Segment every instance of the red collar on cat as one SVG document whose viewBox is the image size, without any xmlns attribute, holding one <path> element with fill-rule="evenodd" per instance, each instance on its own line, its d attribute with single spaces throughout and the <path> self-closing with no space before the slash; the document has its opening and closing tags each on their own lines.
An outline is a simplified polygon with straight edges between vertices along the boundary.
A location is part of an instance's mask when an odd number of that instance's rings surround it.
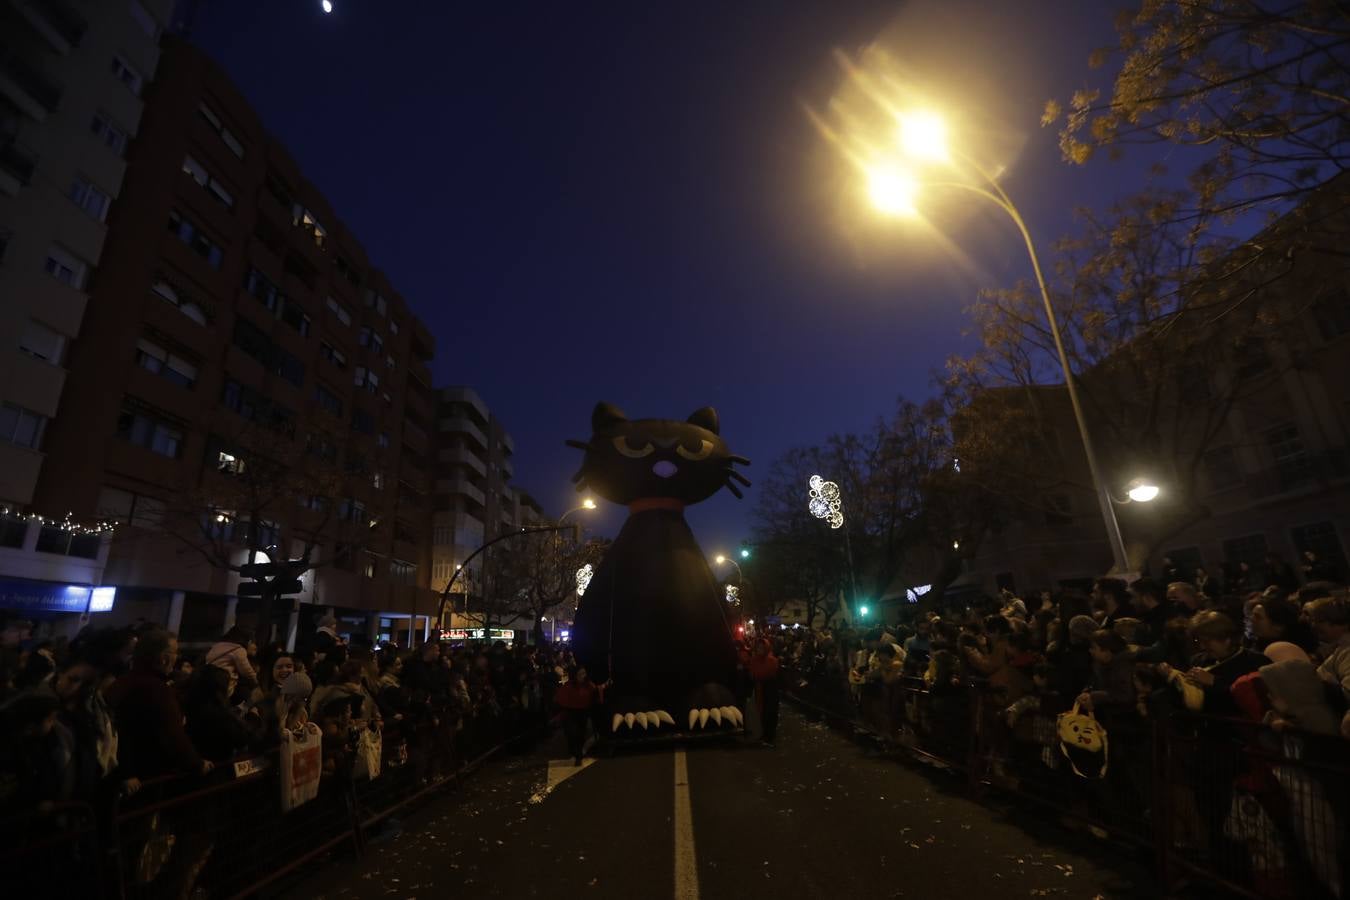
<svg viewBox="0 0 1350 900">
<path fill-rule="evenodd" d="M 630 514 L 653 510 L 666 510 L 682 512 L 686 504 L 676 498 L 666 497 L 648 497 L 635 500 L 629 504 Z"/>
</svg>

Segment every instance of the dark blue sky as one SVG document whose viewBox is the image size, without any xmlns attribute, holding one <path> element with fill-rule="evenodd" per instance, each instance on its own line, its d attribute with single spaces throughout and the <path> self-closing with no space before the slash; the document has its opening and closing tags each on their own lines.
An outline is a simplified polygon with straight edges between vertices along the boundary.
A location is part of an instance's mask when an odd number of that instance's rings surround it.
<svg viewBox="0 0 1350 900">
<path fill-rule="evenodd" d="M 1103 204 L 1117 186 L 1137 181 L 1132 167 L 1073 169 L 1060 162 L 1055 134 L 1037 126 L 1044 101 L 1087 82 L 1087 52 L 1111 39 L 1112 5 L 1065 0 L 877 2 L 449 3 L 335 0 L 335 14 L 323 16 L 317 0 L 216 0 L 204 4 L 192 35 L 228 72 L 436 336 L 438 384 L 472 384 L 517 439 L 516 480 L 555 514 L 575 501 L 568 479 L 580 460 L 562 441 L 587 436 L 594 402 L 613 401 L 635 417 L 680 417 L 711 403 L 733 450 L 752 458 L 751 479 L 787 448 L 865 426 L 891 409 L 898 394 L 919 400 L 930 392 L 930 372 L 962 344 L 962 311 L 978 290 L 1026 275 L 1026 256 L 1012 226 L 978 210 L 944 219 L 964 258 L 916 230 L 876 221 L 859 201 L 856 183 L 803 111 L 826 108 L 842 82 L 833 51 L 857 51 L 879 39 L 925 89 L 947 92 L 989 139 L 990 163 L 1008 165 L 1006 185 L 1043 241 L 1067 231 L 1074 206 Z M 690 521 L 710 554 L 748 535 L 754 488 L 741 503 L 725 492 L 690 511 Z M 601 532 L 616 532 L 623 513 L 611 507 L 595 523 Z"/>
</svg>

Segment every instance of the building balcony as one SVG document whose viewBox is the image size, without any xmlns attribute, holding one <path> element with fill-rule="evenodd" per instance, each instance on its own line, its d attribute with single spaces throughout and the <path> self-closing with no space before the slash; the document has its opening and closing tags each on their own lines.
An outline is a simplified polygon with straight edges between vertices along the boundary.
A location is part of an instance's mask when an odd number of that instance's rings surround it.
<svg viewBox="0 0 1350 900">
<path fill-rule="evenodd" d="M 485 450 L 488 446 L 487 438 L 482 430 L 470 419 L 463 415 L 440 419 L 438 423 L 438 432 L 445 433 L 463 435 L 474 441 L 478 446 Z"/>
<path fill-rule="evenodd" d="M 47 115 L 57 110 L 62 94 L 62 88 L 18 55 L 11 48 L 0 47 L 0 93 L 6 96 L 27 115 L 38 121 L 44 121 Z"/>
<path fill-rule="evenodd" d="M 508 432 L 502 431 L 500 437 L 501 444 L 505 447 L 508 454 L 513 454 L 515 451 L 514 441 Z"/>
<path fill-rule="evenodd" d="M 11 196 L 15 195 L 25 186 L 30 183 L 37 164 L 36 156 L 24 148 L 11 138 L 0 138 L 0 191 Z"/>
<path fill-rule="evenodd" d="M 66 55 L 79 46 L 88 25 L 79 14 L 58 0 L 12 0 L 11 5 L 59 54 Z"/>
<path fill-rule="evenodd" d="M 408 361 L 408 366 L 411 377 L 415 379 L 423 388 L 431 389 L 432 385 L 432 377 L 429 367 L 419 359 L 414 356 Z"/>
<path fill-rule="evenodd" d="M 462 476 L 445 479 L 439 479 L 436 483 L 436 492 L 465 497 L 483 506 L 486 502 L 484 492 Z"/>
<path fill-rule="evenodd" d="M 487 472 L 486 464 L 480 456 L 465 447 L 456 447 L 438 451 L 437 458 L 438 463 L 463 465 L 471 469 L 481 476 L 486 476 Z"/>
<path fill-rule="evenodd" d="M 484 424 L 490 421 L 490 412 L 482 400 L 472 388 L 465 386 L 455 386 L 441 389 L 438 399 L 443 402 L 452 403 L 458 402 L 470 405 Z"/>
</svg>

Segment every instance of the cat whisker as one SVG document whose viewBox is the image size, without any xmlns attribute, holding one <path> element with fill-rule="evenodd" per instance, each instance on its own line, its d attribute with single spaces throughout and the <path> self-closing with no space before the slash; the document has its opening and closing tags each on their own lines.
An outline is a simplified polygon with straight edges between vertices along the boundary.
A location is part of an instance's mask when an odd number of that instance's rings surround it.
<svg viewBox="0 0 1350 900">
<path fill-rule="evenodd" d="M 733 479 L 737 481 L 741 484 L 747 487 L 751 485 L 751 481 L 739 472 L 731 471 L 728 474 L 729 479 Z"/>
<path fill-rule="evenodd" d="M 735 485 L 728 481 L 725 486 L 737 499 L 743 499 L 743 494 Z"/>
<path fill-rule="evenodd" d="M 747 465 L 751 464 L 751 461 L 747 458 L 737 455 L 729 455 L 727 458 L 729 462 Z"/>
</svg>

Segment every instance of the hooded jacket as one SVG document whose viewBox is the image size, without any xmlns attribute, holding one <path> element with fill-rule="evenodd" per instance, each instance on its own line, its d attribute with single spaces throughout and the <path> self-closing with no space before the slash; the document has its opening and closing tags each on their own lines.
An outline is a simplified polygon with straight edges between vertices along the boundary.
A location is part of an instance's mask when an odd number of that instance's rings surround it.
<svg viewBox="0 0 1350 900">
<path fill-rule="evenodd" d="M 1301 729 L 1316 733 L 1334 735 L 1339 732 L 1339 719 L 1326 702 L 1323 684 L 1310 662 L 1293 659 L 1260 667 L 1260 674 L 1272 698 L 1272 706 L 1285 708 L 1281 716 L 1289 719 Z"/>
</svg>

